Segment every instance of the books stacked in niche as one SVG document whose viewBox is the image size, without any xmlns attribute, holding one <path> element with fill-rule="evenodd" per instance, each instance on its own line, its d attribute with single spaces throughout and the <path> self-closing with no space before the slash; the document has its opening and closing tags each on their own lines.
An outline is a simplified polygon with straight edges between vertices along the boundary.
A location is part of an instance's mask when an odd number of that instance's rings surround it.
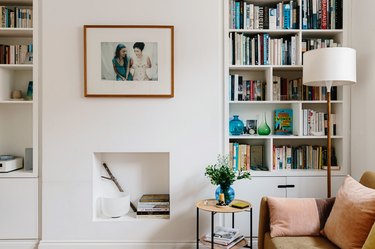
<svg viewBox="0 0 375 249">
<path fill-rule="evenodd" d="M 138 202 L 137 211 L 137 218 L 156 219 L 169 219 L 170 215 L 170 205 L 169 194 L 144 194 L 140 199 Z"/>
<path fill-rule="evenodd" d="M 238 248 L 242 248 L 242 247 L 247 245 L 247 243 L 244 237 L 239 231 L 239 229 L 232 228 L 226 227 L 218 226 L 215 228 L 214 235 L 214 248 L 221 248 L 226 249 L 233 248 L 231 249 Z M 210 246 L 211 244 L 211 235 L 210 233 L 206 235 L 200 240 L 204 245 Z"/>
</svg>

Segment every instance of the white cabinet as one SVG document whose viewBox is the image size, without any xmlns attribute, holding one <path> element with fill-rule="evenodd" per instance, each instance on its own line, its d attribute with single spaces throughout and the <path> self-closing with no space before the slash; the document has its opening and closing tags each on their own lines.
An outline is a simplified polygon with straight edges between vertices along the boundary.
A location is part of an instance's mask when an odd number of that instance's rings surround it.
<svg viewBox="0 0 375 249">
<path fill-rule="evenodd" d="M 0 151 L 0 155 L 11 155 L 25 159 L 32 147 L 32 154 L 31 164 L 23 165 L 27 167 L 14 171 L 0 173 L 0 240 L 14 241 L 29 240 L 38 240 L 38 162 L 39 146 L 38 139 L 39 127 L 38 116 L 39 108 L 38 93 L 39 89 L 38 72 L 38 0 L 0 0 L 0 10 L 4 21 L 0 22 Z M 12 95 L 12 91 L 23 91 L 20 97 Z"/>
<path fill-rule="evenodd" d="M 38 179 L 34 178 L 25 178 L 21 179 L 15 178 L 9 178 L 7 179 L 0 179 L 0 240 L 5 239 L 36 239 L 38 235 Z"/>
</svg>

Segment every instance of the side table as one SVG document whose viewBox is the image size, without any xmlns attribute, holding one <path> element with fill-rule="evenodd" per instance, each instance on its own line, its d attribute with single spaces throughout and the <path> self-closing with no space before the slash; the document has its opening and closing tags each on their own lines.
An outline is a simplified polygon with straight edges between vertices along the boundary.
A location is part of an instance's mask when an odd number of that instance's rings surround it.
<svg viewBox="0 0 375 249">
<path fill-rule="evenodd" d="M 196 203 L 197 213 L 196 224 L 197 222 L 197 231 L 196 235 L 197 237 L 196 244 L 196 248 L 198 249 L 199 247 L 199 243 L 200 239 L 199 234 L 199 214 L 200 210 L 204 211 L 211 212 L 211 248 L 214 249 L 214 215 L 218 213 L 231 213 L 232 215 L 232 228 L 234 228 L 234 217 L 235 213 L 245 212 L 249 212 L 250 220 L 250 245 L 244 247 L 253 249 L 252 244 L 252 206 L 249 202 L 242 200 L 236 199 L 233 201 L 240 201 L 249 204 L 249 207 L 243 209 L 231 207 L 232 206 L 224 206 L 222 207 L 216 206 L 217 200 L 213 199 L 207 199 L 205 200 L 201 200 Z M 236 246 L 232 247 L 236 249 Z"/>
</svg>

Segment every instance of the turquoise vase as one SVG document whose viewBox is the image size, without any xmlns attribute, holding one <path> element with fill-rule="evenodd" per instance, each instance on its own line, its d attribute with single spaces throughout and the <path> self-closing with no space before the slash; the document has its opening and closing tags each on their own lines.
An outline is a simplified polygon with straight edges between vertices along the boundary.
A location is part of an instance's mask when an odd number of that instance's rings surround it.
<svg viewBox="0 0 375 249">
<path fill-rule="evenodd" d="M 271 132 L 271 130 L 267 123 L 266 118 L 266 113 L 263 113 L 262 116 L 262 118 L 260 122 L 258 123 L 260 123 L 258 129 L 258 135 L 269 135 Z"/>
<path fill-rule="evenodd" d="M 229 125 L 229 130 L 231 135 L 239 135 L 243 134 L 244 128 L 244 123 L 240 120 L 238 115 L 234 115 L 232 120 L 230 120 Z"/>
<path fill-rule="evenodd" d="M 235 192 L 233 188 L 231 187 L 230 187 L 226 189 L 222 189 L 220 185 L 219 185 L 216 190 L 215 193 L 215 197 L 218 202 L 219 202 L 221 192 L 222 193 L 224 193 L 225 203 L 227 205 L 228 205 L 234 200 L 235 196 Z"/>
</svg>

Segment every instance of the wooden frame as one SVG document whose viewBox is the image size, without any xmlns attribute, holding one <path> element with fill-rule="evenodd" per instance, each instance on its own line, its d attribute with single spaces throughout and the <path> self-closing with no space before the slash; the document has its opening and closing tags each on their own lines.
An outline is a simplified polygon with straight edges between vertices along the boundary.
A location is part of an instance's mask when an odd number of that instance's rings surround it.
<svg viewBox="0 0 375 249">
<path fill-rule="evenodd" d="M 170 98 L 174 96 L 174 26 L 122 25 L 84 25 L 84 97 L 161 97 Z"/>
</svg>

